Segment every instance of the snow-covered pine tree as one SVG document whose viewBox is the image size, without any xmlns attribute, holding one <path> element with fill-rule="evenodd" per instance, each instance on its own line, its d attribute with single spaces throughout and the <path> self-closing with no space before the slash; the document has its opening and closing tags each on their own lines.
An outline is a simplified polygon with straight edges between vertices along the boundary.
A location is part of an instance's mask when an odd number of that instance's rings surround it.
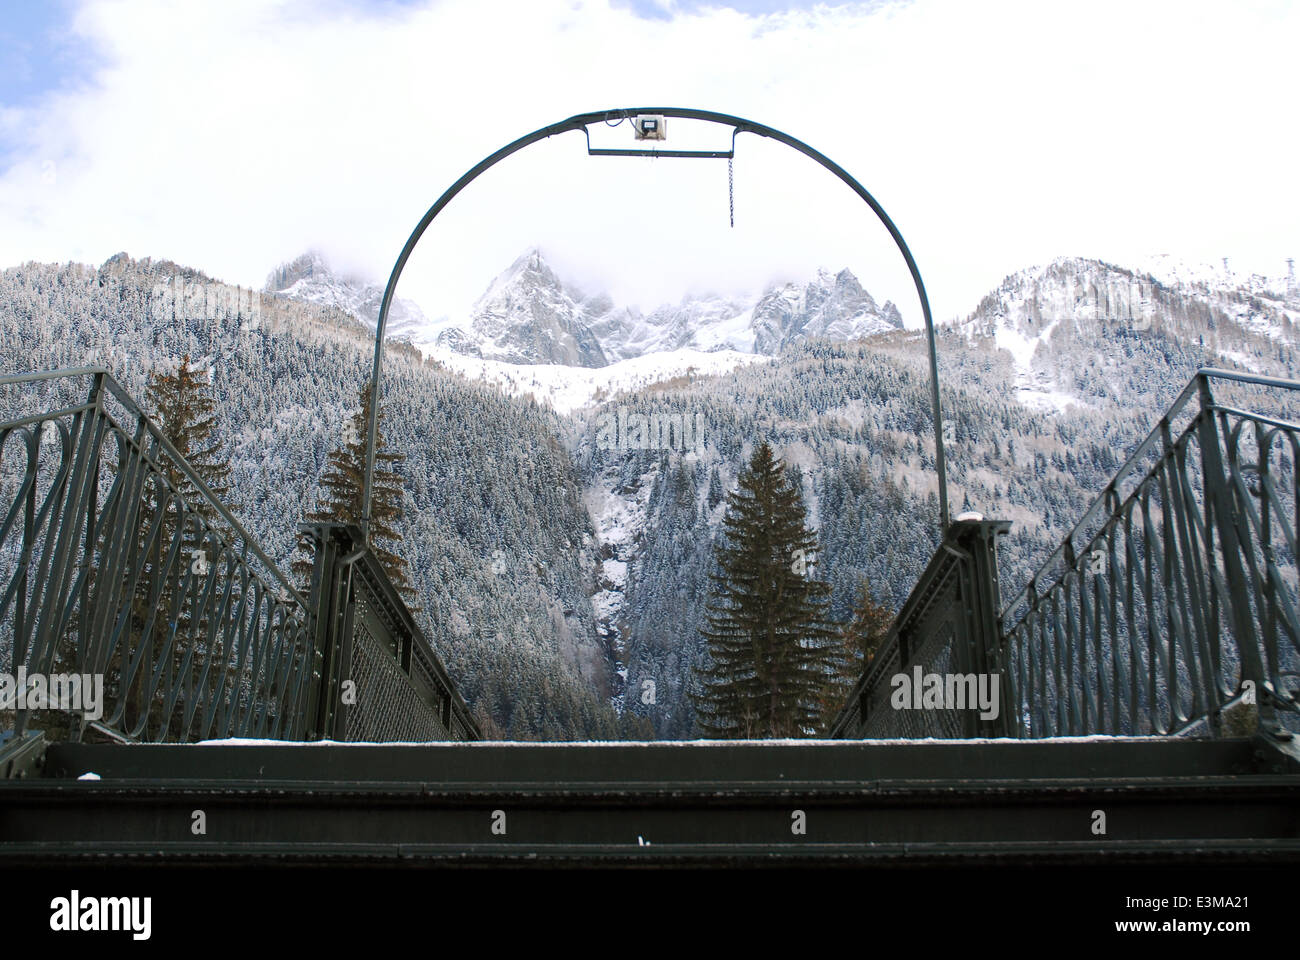
<svg viewBox="0 0 1300 960">
<path fill-rule="evenodd" d="M 821 719 L 819 696 L 839 667 L 840 645 L 827 617 L 829 586 L 810 575 L 817 543 L 815 533 L 806 527 L 806 510 L 801 493 L 766 441 L 757 448 L 735 491 L 728 493 L 723 535 L 714 551 L 719 572 L 709 575 L 714 585 L 701 632 L 707 646 L 707 659 L 697 671 L 699 689 L 692 695 L 700 728 L 709 736 L 723 739 L 801 737 L 814 734 Z"/>
<path fill-rule="evenodd" d="M 171 613 L 176 606 L 176 638 L 171 647 L 171 665 L 164 675 L 179 677 L 188 657 L 192 676 L 201 675 L 207 656 L 222 662 L 221 631 L 217 631 L 216 650 L 207 650 L 207 621 L 194 622 L 191 612 L 215 556 L 210 556 L 211 541 L 201 535 L 195 522 L 183 518 L 180 500 L 225 538 L 230 534 L 217 511 L 186 472 L 168 455 L 157 458 L 170 495 L 160 515 L 159 506 L 164 496 L 162 488 L 151 483 L 140 506 L 139 537 L 142 548 L 156 525 L 162 526 L 138 580 L 134 610 L 137 628 L 143 630 L 151 615 L 155 649 L 166 649 Z M 194 367 L 188 352 L 171 370 L 164 366 L 151 372 L 146 387 L 146 407 L 165 438 L 215 496 L 224 499 L 229 489 L 230 463 L 217 430 L 217 408 L 209 369 Z M 133 712 L 147 709 L 145 691 L 152 665 L 145 663 L 134 679 L 127 704 Z M 180 561 L 173 563 L 163 584 L 154 584 L 182 524 Z M 156 722 L 167 724 L 169 736 L 180 736 L 179 724 L 185 704 L 179 700 L 171 717 L 155 717 Z M 150 699 L 155 712 L 165 703 L 164 691 L 159 687 Z M 209 669 L 206 673 L 209 684 L 220 684 L 222 671 Z M 174 600 L 192 571 L 190 595 Z M 157 603 L 149 600 L 157 591 Z"/>
<path fill-rule="evenodd" d="M 707 495 L 707 507 L 711 510 L 721 503 L 725 496 L 719 473 L 716 466 L 710 471 Z"/>
<path fill-rule="evenodd" d="M 362 491 L 366 460 L 366 440 L 370 411 L 370 384 L 366 383 L 359 392 L 360 406 L 349 420 L 350 428 L 340 445 L 327 456 L 328 467 L 320 481 L 325 493 L 325 499 L 318 509 L 305 514 L 308 522 L 339 522 L 360 525 L 363 517 Z M 382 428 L 376 431 L 376 451 L 373 478 L 370 529 L 370 548 L 397 590 L 410 605 L 417 595 L 411 584 L 407 561 L 396 552 L 403 539 L 399 529 L 402 523 L 402 479 L 395 469 L 404 459 L 403 455 L 387 450 Z M 293 562 L 292 569 L 305 583 L 309 582 L 314 552 L 311 536 L 303 533 L 299 539 L 300 558 Z M 380 404 L 379 421 L 381 427 L 386 409 Z"/>
<path fill-rule="evenodd" d="M 158 369 L 150 376 L 146 393 L 148 409 L 166 438 L 218 498 L 224 498 L 228 491 L 228 480 L 231 468 L 224 451 L 224 445 L 216 433 L 216 404 L 209 370 L 192 367 L 190 355 L 185 354 L 173 372 Z M 210 522 L 216 518 L 216 512 L 199 493 L 195 485 L 176 464 L 164 457 L 163 464 L 167 481 L 190 506 L 196 509 Z"/>
</svg>

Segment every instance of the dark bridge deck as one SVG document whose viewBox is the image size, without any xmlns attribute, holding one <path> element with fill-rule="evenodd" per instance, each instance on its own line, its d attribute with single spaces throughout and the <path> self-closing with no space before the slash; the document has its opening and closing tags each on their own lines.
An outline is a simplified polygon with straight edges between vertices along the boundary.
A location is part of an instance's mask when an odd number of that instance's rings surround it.
<svg viewBox="0 0 1300 960">
<path fill-rule="evenodd" d="M 50 745 L 40 775 L 0 783 L 0 860 L 11 863 L 101 859 L 234 862 L 270 856 L 297 862 L 714 864 L 733 863 L 901 864 L 972 861 L 1070 864 L 1167 861 L 1211 863 L 1300 862 L 1300 765 L 1295 748 L 1260 738 L 1214 740 L 1158 739 L 1043 741 L 636 744 L 430 744 Z M 206 814 L 206 835 L 190 830 L 195 809 Z M 1092 833 L 1097 810 L 1105 812 L 1105 835 Z M 792 831 L 801 810 L 807 833 Z M 87 771 L 100 775 L 98 782 L 75 779 Z"/>
</svg>

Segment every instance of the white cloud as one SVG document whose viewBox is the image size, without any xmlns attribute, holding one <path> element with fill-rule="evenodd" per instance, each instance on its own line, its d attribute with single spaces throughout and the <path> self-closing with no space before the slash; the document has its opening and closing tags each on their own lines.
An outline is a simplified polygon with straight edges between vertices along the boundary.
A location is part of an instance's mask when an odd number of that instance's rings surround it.
<svg viewBox="0 0 1300 960">
<path fill-rule="evenodd" d="M 19 159 L 0 178 L 0 264 L 36 259 L 101 261 L 118 250 L 179 260 L 230 281 L 259 285 L 272 266 L 314 245 L 343 266 L 383 278 L 424 209 L 467 168 L 523 133 L 585 110 L 661 103 L 730 112 L 785 130 L 837 160 L 882 202 L 911 244 L 940 320 L 966 311 L 1007 272 L 1066 253 L 1118 261 L 1157 251 L 1277 270 L 1296 249 L 1300 207 L 1291 167 L 1298 150 L 1290 46 L 1300 31 L 1300 9 L 1278 3 L 966 3 L 937 0 L 749 16 L 722 8 L 647 20 L 598 0 L 452 1 L 365 11 L 334 2 L 228 0 L 219 4 L 175 4 L 162 0 L 85 0 L 75 27 L 105 58 L 88 86 L 0 116 L 0 133 Z M 535 243 L 584 282 L 651 305 L 694 288 L 741 289 L 827 267 L 852 267 L 877 297 L 896 300 L 912 326 L 920 321 L 906 269 L 867 209 L 827 173 L 786 148 L 743 135 L 736 146 L 736 229 L 728 228 L 726 162 L 588 158 L 576 132 L 517 153 L 470 186 L 435 223 L 409 266 L 399 293 L 417 298 L 431 314 L 460 311 L 524 247 Z M 727 130 L 689 138 L 690 123 L 672 122 L 673 145 L 726 142 Z M 592 133 L 608 142 L 631 140 L 625 126 Z"/>
</svg>

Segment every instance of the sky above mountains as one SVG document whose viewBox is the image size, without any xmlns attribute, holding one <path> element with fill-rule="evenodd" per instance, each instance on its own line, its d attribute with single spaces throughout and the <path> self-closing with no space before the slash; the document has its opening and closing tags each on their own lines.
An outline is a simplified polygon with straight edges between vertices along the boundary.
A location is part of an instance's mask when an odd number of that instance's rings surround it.
<svg viewBox="0 0 1300 960">
<path fill-rule="evenodd" d="M 585 110 L 658 104 L 704 108 L 749 117 L 806 141 L 844 166 L 879 199 L 911 244 L 939 320 L 962 314 L 1011 271 L 1069 253 L 1125 263 L 1157 252 L 1279 274 L 1300 247 L 1291 45 L 1300 32 L 1300 7 L 1281 3 L 963 3 L 952 0 L 815 5 L 753 0 L 724 4 L 646 0 L 533 0 L 529 2 L 285 0 L 174 4 L 159 0 L 66 0 L 48 5 L 5 3 L 0 37 L 0 267 L 31 260 L 100 262 L 119 250 L 191 264 L 228 281 L 260 287 L 268 269 L 310 247 L 321 249 L 339 266 L 382 281 L 420 215 L 445 188 L 486 154 L 529 131 Z M 562 273 L 625 302 L 650 306 L 691 293 L 733 293 L 846 265 L 915 327 L 921 320 L 905 265 L 866 207 L 832 176 L 786 147 L 743 134 L 737 141 L 734 230 L 729 224 L 726 162 L 589 158 L 577 132 L 517 153 L 473 184 L 441 215 L 412 259 L 399 291 L 433 316 L 460 315 L 518 250 L 539 244 Z M 726 147 L 730 130 L 673 121 L 667 147 Z M 592 131 L 593 144 L 631 146 L 626 125 Z"/>
</svg>

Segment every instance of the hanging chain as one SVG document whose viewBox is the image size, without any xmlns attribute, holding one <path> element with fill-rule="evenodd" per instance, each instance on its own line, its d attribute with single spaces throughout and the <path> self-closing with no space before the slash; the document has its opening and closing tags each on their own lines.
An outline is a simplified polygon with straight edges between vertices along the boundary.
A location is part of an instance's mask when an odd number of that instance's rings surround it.
<svg viewBox="0 0 1300 960">
<path fill-rule="evenodd" d="M 728 174 L 729 196 L 730 224 L 734 229 L 734 164 L 733 166 L 734 157 L 728 157 Z"/>
</svg>

